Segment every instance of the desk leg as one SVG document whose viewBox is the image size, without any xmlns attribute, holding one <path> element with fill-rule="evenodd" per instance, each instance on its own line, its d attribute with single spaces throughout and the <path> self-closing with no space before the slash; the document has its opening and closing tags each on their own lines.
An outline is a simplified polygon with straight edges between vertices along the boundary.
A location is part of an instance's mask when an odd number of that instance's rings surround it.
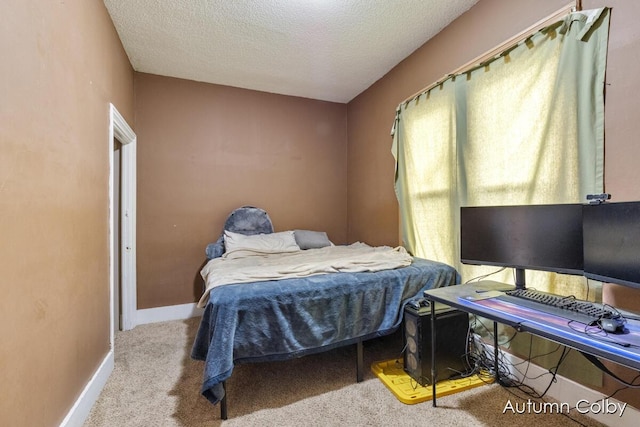
<svg viewBox="0 0 640 427">
<path fill-rule="evenodd" d="M 499 374 L 499 370 L 498 372 L 499 367 L 498 356 L 499 353 L 498 348 L 498 329 L 497 322 L 493 321 L 494 331 L 494 367 L 495 373 L 494 371 L 495 379 L 496 383 L 500 384 Z"/>
<path fill-rule="evenodd" d="M 437 406 L 436 401 L 436 341 L 436 327 L 435 306 L 435 302 L 431 301 L 430 305 L 431 309 L 431 360 L 432 364 L 431 369 L 432 393 L 432 406 L 435 407 Z"/>
</svg>

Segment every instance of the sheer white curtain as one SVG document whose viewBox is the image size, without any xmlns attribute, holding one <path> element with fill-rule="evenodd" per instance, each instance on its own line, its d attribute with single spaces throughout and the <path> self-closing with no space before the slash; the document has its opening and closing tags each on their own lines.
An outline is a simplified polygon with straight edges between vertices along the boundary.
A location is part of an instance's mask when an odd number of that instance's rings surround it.
<svg viewBox="0 0 640 427">
<path fill-rule="evenodd" d="M 603 192 L 604 78 L 609 20 L 608 8 L 590 11 L 576 12 L 532 35 L 527 39 L 480 66 L 450 78 L 410 101 L 399 105 L 393 132 L 394 140 L 392 151 L 396 159 L 396 192 L 400 205 L 403 243 L 413 255 L 453 264 L 460 271 L 463 281 L 490 272 L 496 268 L 468 266 L 459 264 L 459 206 L 486 205 L 563 203 L 584 202 L 587 194 Z M 527 272 L 527 283 L 540 289 L 554 288 L 555 274 Z M 512 283 L 511 271 L 493 279 Z"/>
</svg>

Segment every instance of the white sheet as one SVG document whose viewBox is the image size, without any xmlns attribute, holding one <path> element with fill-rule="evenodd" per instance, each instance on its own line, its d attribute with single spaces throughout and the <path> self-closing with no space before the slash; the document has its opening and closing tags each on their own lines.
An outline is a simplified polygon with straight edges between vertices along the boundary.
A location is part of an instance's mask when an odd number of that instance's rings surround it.
<svg viewBox="0 0 640 427">
<path fill-rule="evenodd" d="M 210 260 L 200 272 L 206 284 L 206 289 L 197 306 L 205 307 L 211 289 L 217 286 L 228 284 L 306 277 L 321 274 L 340 272 L 371 272 L 408 266 L 412 263 L 412 258 L 403 247 L 392 248 L 387 246 L 372 247 L 363 243 L 358 242 L 348 246 L 332 246 L 316 249 L 301 250 L 296 252 L 276 254 L 253 253 L 245 251 L 245 256 L 232 258 L 221 257 Z"/>
</svg>

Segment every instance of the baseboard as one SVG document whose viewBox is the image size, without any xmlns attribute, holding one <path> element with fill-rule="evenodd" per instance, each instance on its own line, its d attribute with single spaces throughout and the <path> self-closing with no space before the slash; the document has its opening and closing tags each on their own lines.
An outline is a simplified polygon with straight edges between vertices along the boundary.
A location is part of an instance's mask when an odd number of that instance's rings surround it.
<svg viewBox="0 0 640 427">
<path fill-rule="evenodd" d="M 187 318 L 202 316 L 204 309 L 198 308 L 196 303 L 188 303 L 190 304 L 185 304 L 137 310 L 136 313 L 136 323 L 137 325 L 161 322 L 166 321 L 189 319 Z"/>
<path fill-rule="evenodd" d="M 91 410 L 98 398 L 114 368 L 114 353 L 111 349 L 107 354 L 89 382 L 87 384 L 77 400 L 60 425 L 60 427 L 82 427 L 88 417 Z"/>
<path fill-rule="evenodd" d="M 547 392 L 547 396 L 561 403 L 566 403 L 573 409 L 579 401 L 582 412 L 591 418 L 609 426 L 624 427 L 636 426 L 640 415 L 640 411 L 629 405 L 625 407 L 621 417 L 618 405 L 624 405 L 624 403 L 612 398 L 605 400 L 606 396 L 599 392 L 591 389 L 567 378 L 557 375 L 557 382 L 553 383 Z M 549 381 L 548 370 L 531 363 L 528 368 L 527 379 L 524 383 L 539 392 L 547 388 Z M 607 403 L 612 411 L 616 405 L 617 413 L 596 413 L 589 408 L 591 404 L 597 405 L 593 409 L 606 408 Z M 509 363 L 516 364 L 523 363 L 522 359 L 504 351 L 503 356 Z M 513 377 L 520 378 L 518 371 L 512 371 Z"/>
</svg>

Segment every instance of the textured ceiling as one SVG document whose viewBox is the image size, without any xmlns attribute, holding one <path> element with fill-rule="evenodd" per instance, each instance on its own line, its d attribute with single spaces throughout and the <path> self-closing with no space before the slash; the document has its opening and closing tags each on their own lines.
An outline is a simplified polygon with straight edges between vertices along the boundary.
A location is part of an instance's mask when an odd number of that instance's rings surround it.
<svg viewBox="0 0 640 427">
<path fill-rule="evenodd" d="M 348 102 L 383 76 L 396 65 L 478 1 L 474 0 L 104 0 L 134 70 L 141 72 L 282 94 L 344 103 Z"/>
</svg>

